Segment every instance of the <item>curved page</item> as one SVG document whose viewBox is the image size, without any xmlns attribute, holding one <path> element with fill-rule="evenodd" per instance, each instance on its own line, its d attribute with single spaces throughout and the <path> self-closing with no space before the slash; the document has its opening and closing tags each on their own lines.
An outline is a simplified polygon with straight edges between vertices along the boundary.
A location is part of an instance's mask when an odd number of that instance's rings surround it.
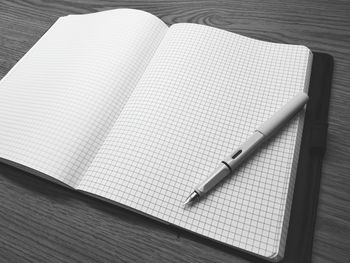
<svg viewBox="0 0 350 263">
<path fill-rule="evenodd" d="M 39 173 L 49 175 L 73 187 L 92 160 L 106 135 L 118 116 L 141 76 L 167 30 L 167 26 L 159 19 L 143 11 L 121 9 L 85 15 L 72 15 L 60 18 L 49 30 L 0 82 L 0 157 L 33 169 Z"/>
</svg>

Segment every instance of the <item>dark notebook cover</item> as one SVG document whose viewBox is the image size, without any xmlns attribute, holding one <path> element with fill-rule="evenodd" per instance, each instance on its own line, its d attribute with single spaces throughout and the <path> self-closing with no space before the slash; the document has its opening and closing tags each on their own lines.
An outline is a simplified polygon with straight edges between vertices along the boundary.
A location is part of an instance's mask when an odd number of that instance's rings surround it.
<svg viewBox="0 0 350 263">
<path fill-rule="evenodd" d="M 301 153 L 299 159 L 298 171 L 296 179 L 289 227 L 286 246 L 285 257 L 281 262 L 301 262 L 311 262 L 313 239 L 317 210 L 318 198 L 320 186 L 323 155 L 326 149 L 326 145 L 328 122 L 328 111 L 329 107 L 331 83 L 333 68 L 333 58 L 327 54 L 314 52 L 314 55 L 309 90 L 309 100 L 305 118 L 304 130 L 302 140 Z"/>
</svg>

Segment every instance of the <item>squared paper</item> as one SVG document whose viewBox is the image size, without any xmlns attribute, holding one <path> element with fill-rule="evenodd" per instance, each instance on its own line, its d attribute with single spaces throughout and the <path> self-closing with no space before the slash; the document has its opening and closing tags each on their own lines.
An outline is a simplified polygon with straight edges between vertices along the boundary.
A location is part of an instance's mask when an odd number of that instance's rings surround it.
<svg viewBox="0 0 350 263">
<path fill-rule="evenodd" d="M 312 54 L 306 47 L 263 42 L 209 27 L 192 24 L 177 24 L 170 27 L 148 66 L 89 168 L 78 185 L 78 189 L 101 196 L 151 216 L 221 242 L 273 260 L 283 256 L 303 124 L 304 111 L 298 115 L 271 140 L 228 179 L 203 199 L 190 208 L 184 208 L 183 203 L 193 187 L 207 177 L 225 156 L 245 141 L 252 132 L 298 92 L 307 90 L 312 58 Z"/>
</svg>

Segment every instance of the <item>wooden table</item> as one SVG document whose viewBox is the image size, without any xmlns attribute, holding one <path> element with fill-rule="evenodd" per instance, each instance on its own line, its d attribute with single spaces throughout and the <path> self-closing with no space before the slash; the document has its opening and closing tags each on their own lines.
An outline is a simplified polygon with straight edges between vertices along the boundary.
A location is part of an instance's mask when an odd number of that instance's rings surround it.
<svg viewBox="0 0 350 263">
<path fill-rule="evenodd" d="M 4 76 L 9 70 L 59 17 L 71 13 L 86 13 L 122 7 L 136 8 L 151 12 L 169 24 L 181 22 L 192 22 L 209 25 L 263 40 L 307 45 L 314 51 L 326 52 L 334 56 L 335 66 L 331 96 L 327 150 L 323 166 L 321 188 L 313 251 L 313 262 L 350 262 L 350 7 L 350 3 L 345 1 L 256 1 L 252 0 L 244 1 L 196 1 L 192 0 L 172 2 L 163 0 L 155 1 L 111 1 L 81 0 L 77 1 L 63 0 L 52 1 L 34 0 L 0 0 L 0 77 Z M 6 165 L 0 165 L 0 262 L 246 262 L 228 251 L 203 243 L 190 236 L 179 236 L 176 231 L 163 226 L 147 218 L 43 180 Z"/>
</svg>

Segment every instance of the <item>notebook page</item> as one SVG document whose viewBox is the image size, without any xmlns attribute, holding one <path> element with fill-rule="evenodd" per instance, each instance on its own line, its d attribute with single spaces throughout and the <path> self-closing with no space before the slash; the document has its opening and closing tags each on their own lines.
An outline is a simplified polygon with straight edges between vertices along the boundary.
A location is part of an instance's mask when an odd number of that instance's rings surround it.
<svg viewBox="0 0 350 263">
<path fill-rule="evenodd" d="M 52 27 L 2 80 L 0 84 L 0 157 L 26 166 L 53 177 L 73 186 L 90 163 L 96 152 L 127 100 L 167 30 L 167 26 L 159 19 L 145 12 L 126 9 L 121 9 L 85 15 L 74 15 L 60 18 Z"/>
<path fill-rule="evenodd" d="M 238 169 L 232 176 L 194 206 L 185 209 L 182 204 L 193 188 L 210 174 L 223 158 L 247 139 L 257 127 L 296 94 L 307 87 L 312 53 L 305 47 L 262 42 L 217 29 L 193 24 L 177 24 L 171 26 L 122 112 L 79 185 L 79 189 L 104 197 L 151 216 L 219 241 L 265 257 L 275 258 L 283 254 L 284 244 L 281 236 L 286 224 L 286 208 L 292 187 L 288 183 L 294 179 L 303 122 L 303 112 L 293 119 L 282 131 Z"/>
</svg>

